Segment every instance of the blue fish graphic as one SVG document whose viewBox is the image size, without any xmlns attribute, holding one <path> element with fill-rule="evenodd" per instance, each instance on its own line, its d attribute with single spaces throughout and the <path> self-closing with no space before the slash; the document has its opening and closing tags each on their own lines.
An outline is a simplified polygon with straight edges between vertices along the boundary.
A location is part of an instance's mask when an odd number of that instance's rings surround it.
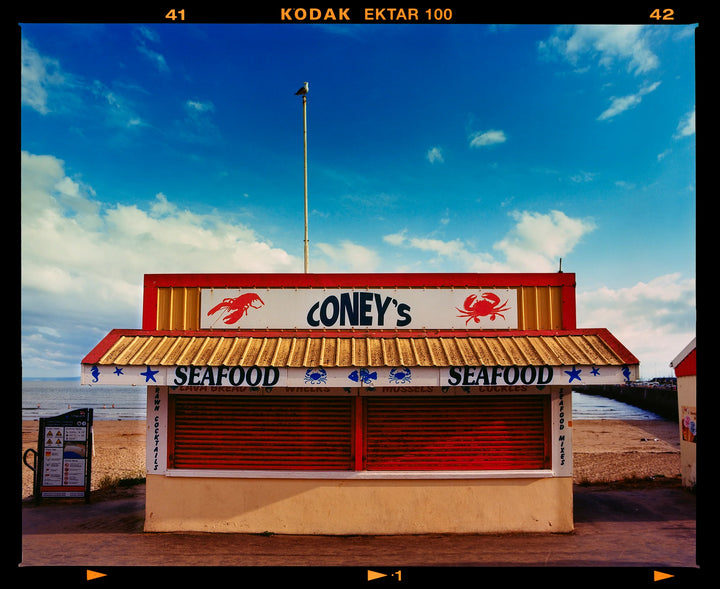
<svg viewBox="0 0 720 589">
<path fill-rule="evenodd" d="M 372 381 L 377 379 L 377 372 L 370 372 L 364 368 L 360 370 L 356 370 L 349 374 L 348 377 L 351 380 L 365 384 L 370 384 Z"/>
</svg>

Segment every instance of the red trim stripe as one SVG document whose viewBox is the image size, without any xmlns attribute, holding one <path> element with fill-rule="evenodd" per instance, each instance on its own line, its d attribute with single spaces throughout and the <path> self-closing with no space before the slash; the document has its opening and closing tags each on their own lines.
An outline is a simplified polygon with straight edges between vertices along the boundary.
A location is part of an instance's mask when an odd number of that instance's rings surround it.
<svg viewBox="0 0 720 589">
<path fill-rule="evenodd" d="M 425 273 L 347 274 L 343 273 L 327 274 L 298 274 L 294 273 L 266 274 L 237 274 L 210 273 L 206 274 L 149 274 L 144 276 L 144 285 L 147 290 L 163 287 L 244 288 L 280 288 L 311 287 L 326 288 L 339 287 L 343 288 L 358 287 L 453 287 L 458 288 L 471 287 L 498 288 L 528 286 L 552 286 L 575 287 L 575 273 L 569 273 Z"/>
</svg>

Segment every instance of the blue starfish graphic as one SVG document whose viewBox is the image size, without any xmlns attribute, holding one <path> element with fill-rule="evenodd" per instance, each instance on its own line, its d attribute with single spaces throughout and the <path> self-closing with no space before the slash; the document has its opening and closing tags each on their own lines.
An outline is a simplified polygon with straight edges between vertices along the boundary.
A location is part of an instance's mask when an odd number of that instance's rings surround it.
<svg viewBox="0 0 720 589">
<path fill-rule="evenodd" d="M 573 369 L 569 371 L 564 372 L 570 376 L 568 383 L 570 383 L 574 380 L 576 379 L 579 381 L 581 381 L 580 375 L 581 369 L 573 368 Z"/>
<path fill-rule="evenodd" d="M 158 382 L 155 380 L 155 376 L 159 371 L 160 370 L 153 371 L 148 365 L 145 372 L 139 374 L 142 376 L 145 376 L 147 383 L 151 380 L 154 382 Z"/>
<path fill-rule="evenodd" d="M 123 375 L 123 369 L 119 367 L 116 367 L 114 371 L 114 375 L 115 374 L 118 376 Z"/>
<path fill-rule="evenodd" d="M 594 376 L 599 376 L 599 370 L 597 367 L 593 367 L 591 371 L 591 374 Z"/>
</svg>

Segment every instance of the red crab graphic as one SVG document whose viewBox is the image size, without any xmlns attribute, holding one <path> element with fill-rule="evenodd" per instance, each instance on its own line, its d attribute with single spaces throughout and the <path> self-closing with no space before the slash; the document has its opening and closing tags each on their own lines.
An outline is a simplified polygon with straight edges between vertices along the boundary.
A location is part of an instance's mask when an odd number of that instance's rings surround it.
<svg viewBox="0 0 720 589">
<path fill-rule="evenodd" d="M 223 318 L 223 322 L 229 325 L 237 322 L 242 316 L 246 315 L 249 308 L 259 309 L 265 304 L 256 293 L 246 293 L 234 298 L 226 298 L 220 303 L 211 309 L 207 314 L 209 316 L 214 314 L 219 311 L 223 311 L 227 313 Z"/>
<path fill-rule="evenodd" d="M 472 318 L 476 323 L 481 322 L 479 318 L 489 316 L 490 320 L 494 321 L 497 316 L 505 318 L 502 313 L 510 309 L 510 307 L 505 306 L 508 301 L 500 304 L 500 299 L 495 293 L 483 293 L 479 301 L 475 295 L 470 295 L 465 299 L 463 309 L 455 308 L 462 314 L 457 317 L 467 317 L 466 326 Z"/>
</svg>

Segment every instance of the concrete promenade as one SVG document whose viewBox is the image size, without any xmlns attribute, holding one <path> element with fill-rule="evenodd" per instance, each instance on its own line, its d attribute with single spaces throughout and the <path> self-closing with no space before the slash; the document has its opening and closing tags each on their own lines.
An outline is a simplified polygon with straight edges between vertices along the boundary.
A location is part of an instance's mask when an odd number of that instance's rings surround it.
<svg viewBox="0 0 720 589">
<path fill-rule="evenodd" d="M 238 567 L 247 580 L 259 574 L 279 582 L 292 579 L 339 586 L 397 581 L 409 586 L 434 580 L 439 583 L 462 577 L 489 580 L 502 569 L 503 579 L 524 581 L 530 575 L 560 574 L 589 580 L 612 579 L 620 575 L 626 580 L 646 581 L 659 572 L 695 583 L 701 571 L 696 554 L 696 495 L 678 486 L 650 486 L 642 488 L 588 487 L 575 486 L 575 532 L 568 534 L 453 535 L 435 534 L 412 536 L 303 536 L 287 535 L 146 533 L 142 530 L 144 518 L 144 486 L 138 487 L 125 495 L 89 503 L 24 505 L 22 509 L 22 553 L 18 556 L 19 572 L 29 580 L 53 575 L 84 576 L 89 569 L 106 575 L 104 583 L 115 581 L 126 585 L 140 574 L 182 581 L 213 578 L 219 571 L 214 567 Z"/>
</svg>

